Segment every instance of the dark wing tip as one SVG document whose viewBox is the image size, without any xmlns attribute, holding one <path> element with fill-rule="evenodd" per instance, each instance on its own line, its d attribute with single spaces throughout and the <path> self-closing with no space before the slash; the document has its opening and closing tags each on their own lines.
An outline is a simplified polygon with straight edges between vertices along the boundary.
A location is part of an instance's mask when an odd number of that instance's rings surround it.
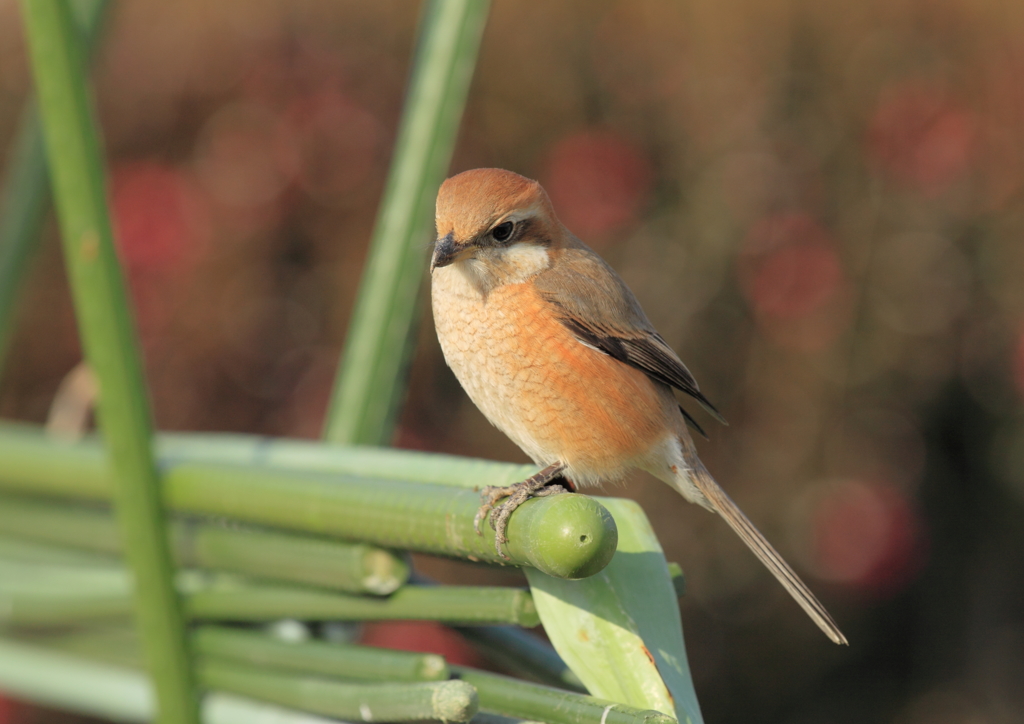
<svg viewBox="0 0 1024 724">
<path fill-rule="evenodd" d="M 696 394 L 690 393 L 710 415 L 720 423 L 726 426 L 730 426 L 728 422 L 724 417 L 717 409 L 701 392 L 697 391 Z"/>
<path fill-rule="evenodd" d="M 697 432 L 700 436 L 706 440 L 710 439 L 706 432 L 692 416 L 679 404 L 679 409 L 688 427 Z"/>
</svg>

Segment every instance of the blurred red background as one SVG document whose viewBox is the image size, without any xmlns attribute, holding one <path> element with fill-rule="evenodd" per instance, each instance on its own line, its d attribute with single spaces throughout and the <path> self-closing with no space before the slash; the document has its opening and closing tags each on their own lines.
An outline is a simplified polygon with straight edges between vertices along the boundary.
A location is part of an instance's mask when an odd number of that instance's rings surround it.
<svg viewBox="0 0 1024 724">
<path fill-rule="evenodd" d="M 451 172 L 500 165 L 543 181 L 566 225 L 602 253 L 636 291 L 648 314 L 731 423 L 700 445 L 703 459 L 739 503 L 819 592 L 853 642 L 849 650 L 832 648 L 724 526 L 645 475 L 604 492 L 641 501 L 670 556 L 688 572 L 683 618 L 695 681 L 708 722 L 1012 722 L 1024 715 L 1024 316 L 1024 5 L 999 1 L 786 3 L 773 0 L 694 4 L 632 1 L 523 3 L 495 0 Z M 128 270 L 158 425 L 168 430 L 224 430 L 317 437 L 393 147 L 419 10 L 409 3 L 165 2 L 116 3 L 94 74 L 120 249 Z M 11 360 L 0 383 L 0 415 L 41 422 L 60 381 L 80 357 L 53 224 L 24 294 Z M 444 364 L 425 314 L 397 445 L 516 461 L 525 459 L 467 400 Z M 0 2 L 0 148 L 7 148 L 30 87 L 15 2 Z M 420 558 L 419 569 L 444 581 L 521 582 L 515 575 Z"/>
</svg>

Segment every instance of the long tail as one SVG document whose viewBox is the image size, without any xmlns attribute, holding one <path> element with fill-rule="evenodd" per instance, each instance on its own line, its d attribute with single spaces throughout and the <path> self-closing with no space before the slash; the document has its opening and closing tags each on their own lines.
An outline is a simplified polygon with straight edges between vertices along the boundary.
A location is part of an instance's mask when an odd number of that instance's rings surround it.
<svg viewBox="0 0 1024 724">
<path fill-rule="evenodd" d="M 709 503 L 712 509 L 720 514 L 724 519 L 826 635 L 837 644 L 848 644 L 847 640 L 825 608 L 800 578 L 717 483 L 699 460 L 693 454 L 686 481 L 677 481 L 676 488 L 687 483 L 696 487 Z"/>
</svg>

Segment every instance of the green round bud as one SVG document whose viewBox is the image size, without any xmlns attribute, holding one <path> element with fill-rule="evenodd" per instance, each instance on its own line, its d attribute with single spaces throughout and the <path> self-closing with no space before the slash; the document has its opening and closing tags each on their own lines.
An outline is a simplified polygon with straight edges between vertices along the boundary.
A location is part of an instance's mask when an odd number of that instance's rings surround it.
<svg viewBox="0 0 1024 724">
<path fill-rule="evenodd" d="M 557 494 L 527 501 L 511 517 L 508 533 L 508 551 L 515 558 L 527 561 L 536 568 L 553 576 L 573 580 L 589 577 L 603 570 L 616 551 L 618 535 L 616 524 L 608 511 L 594 499 L 581 494 Z"/>
</svg>

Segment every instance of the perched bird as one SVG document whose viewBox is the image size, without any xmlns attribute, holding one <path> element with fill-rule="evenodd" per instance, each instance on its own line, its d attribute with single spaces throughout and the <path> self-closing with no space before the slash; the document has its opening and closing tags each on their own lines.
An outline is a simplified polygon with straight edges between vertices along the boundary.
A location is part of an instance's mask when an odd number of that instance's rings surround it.
<svg viewBox="0 0 1024 724">
<path fill-rule="evenodd" d="M 687 499 L 721 515 L 818 625 L 836 643 L 848 643 L 829 614 L 802 581 L 712 478 L 698 457 L 686 425 L 698 425 L 678 403 L 671 388 L 681 390 L 721 422 L 725 421 L 700 391 L 695 379 L 647 318 L 633 294 L 609 265 L 559 223 L 544 188 L 537 182 L 502 169 L 476 169 L 448 178 L 440 188 L 436 208 L 437 237 L 430 266 L 435 326 L 444 357 L 469 396 L 488 419 L 545 469 L 515 486 L 485 488 L 476 527 L 489 512 L 500 556 L 509 515 L 527 498 L 565 490 L 548 484 L 563 477 L 579 487 L 622 478 L 629 470 L 640 467 L 671 486 Z"/>
</svg>

